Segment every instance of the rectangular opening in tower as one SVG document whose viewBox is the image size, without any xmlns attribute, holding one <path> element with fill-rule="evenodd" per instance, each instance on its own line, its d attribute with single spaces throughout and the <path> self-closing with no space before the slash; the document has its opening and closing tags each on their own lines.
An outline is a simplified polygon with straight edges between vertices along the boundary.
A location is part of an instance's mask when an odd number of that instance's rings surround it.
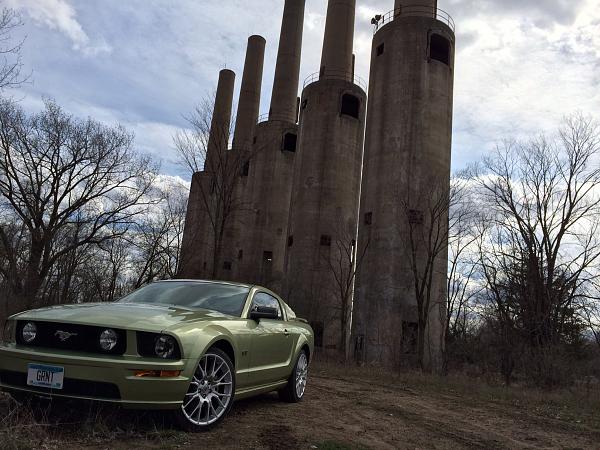
<svg viewBox="0 0 600 450">
<path fill-rule="evenodd" d="M 451 51 L 450 41 L 446 38 L 440 35 L 436 34 L 432 34 L 430 41 L 430 59 L 439 61 L 447 65 L 450 65 L 450 49 Z"/>
<path fill-rule="evenodd" d="M 296 151 L 297 141 L 297 135 L 293 133 L 287 133 L 284 135 L 283 144 L 283 150 L 286 151 L 290 152 L 294 152 Z"/>
<path fill-rule="evenodd" d="M 250 162 L 248 161 L 244 163 L 241 169 L 240 174 L 241 177 L 247 177 L 249 176 Z"/>
<path fill-rule="evenodd" d="M 330 247 L 331 245 L 332 239 L 330 235 L 321 235 L 320 241 L 320 245 Z"/>
<path fill-rule="evenodd" d="M 355 96 L 351 94 L 344 94 L 342 97 L 341 114 L 352 117 L 358 119 L 360 114 L 360 100 Z"/>
</svg>

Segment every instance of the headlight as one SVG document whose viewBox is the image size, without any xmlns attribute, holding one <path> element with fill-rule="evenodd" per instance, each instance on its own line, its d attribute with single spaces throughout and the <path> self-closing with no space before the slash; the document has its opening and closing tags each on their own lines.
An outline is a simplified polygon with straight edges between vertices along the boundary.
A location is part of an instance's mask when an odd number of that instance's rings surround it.
<svg viewBox="0 0 600 450">
<path fill-rule="evenodd" d="M 168 359 L 172 357 L 177 347 L 177 343 L 173 337 L 165 335 L 161 335 L 156 339 L 155 346 L 155 352 L 156 356 L 164 359 Z"/>
<path fill-rule="evenodd" d="M 24 326 L 21 334 L 24 342 L 28 344 L 34 341 L 37 335 L 37 327 L 33 322 L 29 322 L 24 325 Z"/>
<path fill-rule="evenodd" d="M 99 342 L 101 350 L 108 352 L 112 350 L 116 347 L 118 340 L 118 335 L 114 330 L 110 329 L 105 329 L 100 335 Z"/>
<path fill-rule="evenodd" d="M 3 342 L 8 344 L 11 343 L 15 343 L 15 321 L 13 321 L 9 320 L 5 322 L 2 339 Z"/>
</svg>

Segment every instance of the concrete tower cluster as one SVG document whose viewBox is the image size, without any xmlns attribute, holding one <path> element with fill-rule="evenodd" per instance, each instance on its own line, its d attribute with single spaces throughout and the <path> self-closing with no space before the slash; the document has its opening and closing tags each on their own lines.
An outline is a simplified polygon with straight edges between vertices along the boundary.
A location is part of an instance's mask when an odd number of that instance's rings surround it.
<svg viewBox="0 0 600 450">
<path fill-rule="evenodd" d="M 445 249 L 432 257 L 425 246 L 414 245 L 414 234 L 423 235 L 431 224 L 429 209 L 449 195 L 455 37 L 453 19 L 438 9 L 436 0 L 396 0 L 392 12 L 372 19 L 376 30 L 372 48 L 368 104 L 365 84 L 354 74 L 355 60 L 353 52 L 356 0 L 329 0 L 320 70 L 308 77 L 298 98 L 305 0 L 286 0 L 269 114 L 258 119 L 265 41 L 256 35 L 249 39 L 232 147 L 223 145 L 228 136 L 235 74 L 226 70 L 220 74 L 204 171 L 193 176 L 184 238 L 181 277 L 216 278 L 264 285 L 282 294 L 299 315 L 308 319 L 315 330 L 317 346 L 329 351 L 346 351 L 362 361 L 398 365 L 415 352 L 415 339 L 426 339 L 430 358 L 436 358 L 442 345 L 442 319 L 444 315 L 447 257 Z M 223 247 L 217 253 L 209 225 L 215 214 L 206 198 L 214 183 L 215 163 L 240 158 L 244 163 L 234 192 L 243 207 L 234 209 L 224 231 Z M 432 259 L 428 323 L 420 323 L 414 268 Z M 442 216 L 441 228 L 448 227 Z"/>
</svg>

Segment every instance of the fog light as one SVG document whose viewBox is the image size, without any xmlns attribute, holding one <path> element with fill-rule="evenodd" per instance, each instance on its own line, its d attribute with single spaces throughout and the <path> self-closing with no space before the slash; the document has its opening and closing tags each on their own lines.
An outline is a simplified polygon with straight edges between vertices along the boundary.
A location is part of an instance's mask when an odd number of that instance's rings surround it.
<svg viewBox="0 0 600 450">
<path fill-rule="evenodd" d="M 28 344 L 34 341 L 37 335 L 37 329 L 36 325 L 32 322 L 27 322 L 24 326 L 22 330 L 22 337 L 24 341 L 24 342 Z"/>
<path fill-rule="evenodd" d="M 159 357 L 165 359 L 171 358 L 174 355 L 177 344 L 174 338 L 170 336 L 166 335 L 161 335 L 156 339 L 155 346 L 155 354 Z"/>
<path fill-rule="evenodd" d="M 110 329 L 106 329 L 100 334 L 99 343 L 102 350 L 108 352 L 112 350 L 116 347 L 118 339 L 118 335 L 114 330 Z"/>
</svg>

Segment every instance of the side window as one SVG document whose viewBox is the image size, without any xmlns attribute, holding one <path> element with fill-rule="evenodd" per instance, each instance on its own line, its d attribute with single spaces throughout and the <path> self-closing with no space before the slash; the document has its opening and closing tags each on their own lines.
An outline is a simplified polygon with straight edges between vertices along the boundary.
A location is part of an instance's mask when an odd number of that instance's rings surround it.
<svg viewBox="0 0 600 450">
<path fill-rule="evenodd" d="M 279 301 L 274 297 L 266 293 L 260 292 L 254 295 L 252 304 L 251 309 L 255 308 L 256 306 L 260 306 L 273 308 L 277 309 L 278 313 L 278 319 L 281 320 L 283 319 L 281 308 Z"/>
</svg>

